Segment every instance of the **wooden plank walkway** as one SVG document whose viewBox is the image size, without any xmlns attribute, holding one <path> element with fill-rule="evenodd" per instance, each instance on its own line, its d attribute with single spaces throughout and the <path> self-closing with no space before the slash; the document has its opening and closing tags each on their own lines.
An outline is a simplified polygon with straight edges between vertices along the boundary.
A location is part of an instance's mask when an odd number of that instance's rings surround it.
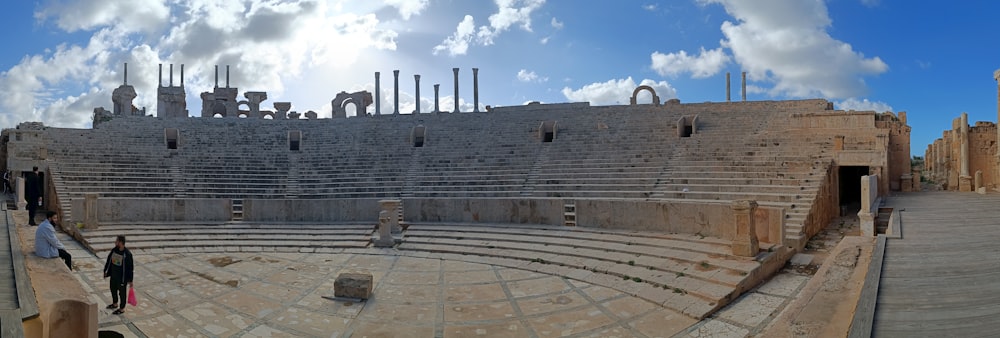
<svg viewBox="0 0 1000 338">
<path fill-rule="evenodd" d="M 16 226 L 11 215 L 5 207 L 0 207 L 0 225 L 5 228 L 0 234 L 0 336 L 5 337 L 24 337 L 22 319 L 35 317 L 39 314 L 37 305 L 24 263 L 24 257 L 19 242 Z"/>
<path fill-rule="evenodd" d="M 992 336 L 1000 331 L 1000 268 L 1000 202 L 1000 194 L 993 193 L 985 195 L 951 192 L 905 193 L 891 198 L 887 206 L 900 210 L 902 238 L 887 240 L 876 308 L 873 333 L 873 337 L 965 337 Z"/>
</svg>

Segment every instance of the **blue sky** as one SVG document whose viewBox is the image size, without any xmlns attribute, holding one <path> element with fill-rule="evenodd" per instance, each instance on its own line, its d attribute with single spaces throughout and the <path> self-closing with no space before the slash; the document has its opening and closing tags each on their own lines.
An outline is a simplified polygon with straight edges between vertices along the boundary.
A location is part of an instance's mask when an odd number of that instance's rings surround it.
<svg viewBox="0 0 1000 338">
<path fill-rule="evenodd" d="M 411 112 L 415 106 L 413 74 L 421 74 L 421 110 L 430 110 L 433 104 L 433 84 L 441 84 L 441 107 L 453 107 L 452 67 L 461 67 L 459 104 L 466 110 L 472 110 L 472 67 L 479 67 L 480 106 L 519 105 L 529 101 L 554 102 L 588 101 L 596 105 L 625 103 L 637 84 L 653 85 L 661 99 L 678 98 L 683 102 L 725 101 L 725 72 L 733 72 L 733 99 L 739 100 L 739 72 L 748 71 L 748 100 L 823 98 L 833 101 L 838 109 L 906 111 L 913 130 L 911 152 L 918 155 L 962 112 L 969 112 L 971 122 L 997 120 L 997 84 L 992 75 L 1000 66 L 1000 54 L 995 17 L 1000 5 L 993 1 L 811 0 L 684 0 L 662 1 L 535 0 L 462 0 L 313 1 L 215 0 L 147 1 L 118 0 L 45 0 L 11 2 L 0 15 L 7 28 L 0 33 L 6 49 L 0 56 L 0 127 L 8 128 L 24 121 L 40 121 L 52 126 L 88 128 L 94 106 L 111 109 L 111 91 L 120 84 L 122 63 L 129 62 L 129 82 L 139 92 L 134 104 L 155 113 L 157 64 L 166 65 L 175 64 L 175 82 L 179 82 L 179 64 L 184 64 L 189 114 L 200 115 L 200 92 L 209 91 L 214 82 L 213 65 L 231 65 L 231 85 L 243 91 L 268 91 L 267 109 L 276 101 L 292 101 L 293 110 L 330 116 L 330 100 L 340 91 L 374 90 L 374 71 L 382 72 L 382 112 L 392 112 L 392 69 L 400 70 L 400 111 Z"/>
</svg>

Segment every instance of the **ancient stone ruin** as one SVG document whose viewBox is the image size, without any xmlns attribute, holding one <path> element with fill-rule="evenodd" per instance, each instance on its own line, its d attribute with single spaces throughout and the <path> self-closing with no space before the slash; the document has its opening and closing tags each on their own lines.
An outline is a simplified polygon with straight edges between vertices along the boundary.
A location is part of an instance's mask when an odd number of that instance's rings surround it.
<svg viewBox="0 0 1000 338">
<path fill-rule="evenodd" d="M 338 93 L 332 100 L 332 118 L 318 119 L 313 111 L 301 119 L 288 102 L 274 102 L 274 111 L 260 110 L 268 94 L 260 91 L 244 92 L 240 101 L 238 88 L 218 85 L 203 94 L 200 118 L 186 118 L 182 65 L 180 86 L 169 85 L 159 87 L 157 118 L 130 106 L 135 93 L 126 83 L 115 92 L 115 111 L 95 110 L 94 129 L 56 128 L 28 122 L 2 132 L 7 168 L 17 174 L 38 166 L 47 174 L 45 201 L 69 223 L 82 226 L 66 228 L 94 251 L 110 248 L 106 238 L 88 237 L 89 230 L 129 223 L 136 232 L 146 223 L 223 225 L 243 231 L 240 239 L 222 236 L 184 246 L 186 251 L 215 250 L 213 245 L 229 245 L 248 250 L 279 247 L 310 253 L 341 249 L 370 250 L 388 247 L 403 251 L 488 258 L 551 274 L 613 276 L 593 281 L 613 287 L 624 276 L 649 292 L 621 290 L 697 319 L 706 317 L 780 268 L 835 216 L 858 213 L 871 215 L 874 202 L 891 191 L 912 190 L 909 133 L 905 113 L 835 110 L 828 100 L 729 101 L 728 76 L 726 102 L 688 103 L 672 100 L 662 103 L 652 87 L 637 87 L 627 105 L 593 106 L 585 102 L 478 107 L 478 69 L 473 69 L 474 111 L 443 113 L 438 104 L 439 84 L 434 84 L 435 108 L 400 112 L 397 103 L 390 114 L 380 111 L 380 73 L 375 73 L 375 98 L 368 92 Z M 557 231 L 570 228 L 585 234 L 628 232 L 677 236 L 672 242 L 643 248 L 629 240 L 605 244 L 588 244 L 604 251 L 573 244 L 530 247 L 511 237 L 528 232 L 538 242 L 547 237 L 530 231 Z M 253 232 L 285 223 L 323 225 L 344 233 L 322 240 L 273 240 Z M 490 245 L 447 234 L 457 225 L 473 227 Z M 656 256 L 650 265 L 614 257 Z M 166 252 L 177 249 L 152 243 L 135 243 Z M 177 236 L 174 229 L 158 227 L 157 236 Z M 642 91 L 652 94 L 652 103 L 636 102 Z M 293 234 L 307 229 L 284 226 L 281 231 Z M 354 104 L 357 115 L 348 118 L 345 107 Z M 398 71 L 394 71 L 394 91 L 398 97 Z M 454 69 L 456 103 L 459 69 Z"/>
</svg>

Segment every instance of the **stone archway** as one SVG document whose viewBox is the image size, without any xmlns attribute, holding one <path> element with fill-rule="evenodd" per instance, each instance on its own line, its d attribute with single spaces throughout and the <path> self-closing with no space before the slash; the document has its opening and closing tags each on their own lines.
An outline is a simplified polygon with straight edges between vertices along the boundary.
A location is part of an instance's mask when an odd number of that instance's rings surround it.
<svg viewBox="0 0 1000 338">
<path fill-rule="evenodd" d="M 658 96 L 653 88 L 647 85 L 640 85 L 634 90 L 632 95 L 630 99 L 630 105 L 637 105 L 637 96 L 640 91 L 647 90 L 652 96 L 652 103 L 656 106 L 660 106 L 660 101 Z"/>
<path fill-rule="evenodd" d="M 355 116 L 364 116 L 367 106 L 373 103 L 371 93 L 364 91 L 358 91 L 360 92 L 350 93 L 342 92 L 338 93 L 334 100 L 331 101 L 332 111 L 332 118 L 342 118 L 347 116 L 346 105 L 353 104 L 355 108 Z"/>
</svg>

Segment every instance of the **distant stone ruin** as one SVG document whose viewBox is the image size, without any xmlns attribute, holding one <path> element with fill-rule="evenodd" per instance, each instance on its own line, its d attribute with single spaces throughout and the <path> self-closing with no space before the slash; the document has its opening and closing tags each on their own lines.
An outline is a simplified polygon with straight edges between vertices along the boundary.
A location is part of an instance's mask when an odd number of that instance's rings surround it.
<svg viewBox="0 0 1000 338">
<path fill-rule="evenodd" d="M 996 122 L 978 121 L 970 127 L 967 113 L 963 112 L 959 117 L 953 119 L 951 128 L 942 132 L 942 137 L 929 144 L 925 152 L 923 173 L 914 173 L 914 180 L 919 180 L 922 176 L 933 189 L 984 193 L 988 190 L 1000 190 L 1000 153 L 997 148 L 1000 137 Z M 1000 69 L 994 72 L 994 79 L 998 81 L 998 118 L 1000 118 Z"/>
</svg>

